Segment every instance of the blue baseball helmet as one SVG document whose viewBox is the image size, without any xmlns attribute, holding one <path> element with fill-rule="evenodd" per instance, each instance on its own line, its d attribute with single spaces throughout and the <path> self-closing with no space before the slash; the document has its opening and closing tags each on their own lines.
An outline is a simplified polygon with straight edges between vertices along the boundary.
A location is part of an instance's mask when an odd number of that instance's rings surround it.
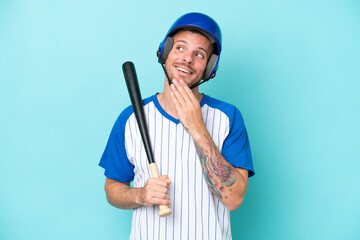
<svg viewBox="0 0 360 240">
<path fill-rule="evenodd" d="M 203 80 L 208 80 L 211 78 L 215 77 L 216 72 L 218 67 L 219 58 L 220 58 L 222 38 L 221 31 L 217 23 L 211 18 L 205 14 L 193 12 L 194 13 L 188 13 L 180 17 L 171 27 L 166 35 L 164 39 L 160 44 L 157 53 L 159 63 L 165 64 L 167 58 L 172 48 L 173 44 L 173 36 L 179 29 L 186 30 L 195 30 L 201 33 L 206 37 L 207 37 L 213 46 L 213 52 L 209 60 L 203 76 Z"/>
</svg>

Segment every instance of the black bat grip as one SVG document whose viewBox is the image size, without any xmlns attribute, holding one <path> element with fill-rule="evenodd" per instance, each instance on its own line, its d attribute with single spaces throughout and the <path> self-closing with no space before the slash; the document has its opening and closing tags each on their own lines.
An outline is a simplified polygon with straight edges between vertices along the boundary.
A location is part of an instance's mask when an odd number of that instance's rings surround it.
<svg viewBox="0 0 360 240">
<path fill-rule="evenodd" d="M 123 64 L 122 66 L 125 79 L 129 94 L 134 111 L 135 115 L 139 128 L 139 129 L 143 142 L 149 163 L 155 163 L 152 150 L 151 145 L 150 139 L 146 123 L 146 120 L 143 107 L 142 99 L 139 86 L 135 68 L 134 64 L 129 61 Z"/>
</svg>

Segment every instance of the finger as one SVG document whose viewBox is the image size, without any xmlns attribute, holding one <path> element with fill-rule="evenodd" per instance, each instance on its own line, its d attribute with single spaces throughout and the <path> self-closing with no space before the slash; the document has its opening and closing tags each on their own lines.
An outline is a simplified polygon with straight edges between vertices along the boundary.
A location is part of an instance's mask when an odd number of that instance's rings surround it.
<svg viewBox="0 0 360 240">
<path fill-rule="evenodd" d="M 164 202 L 164 200 L 165 200 L 169 201 L 170 197 L 169 196 L 167 187 L 160 186 L 155 184 L 154 185 L 152 181 L 148 181 L 141 192 L 141 194 L 142 204 L 146 206 L 150 206 L 156 204 L 169 204 L 168 202 Z M 160 180 L 164 182 L 166 181 L 162 180 Z"/>
<path fill-rule="evenodd" d="M 170 199 L 170 197 L 168 193 L 163 193 L 156 192 L 152 193 L 149 193 L 147 196 L 147 202 L 153 204 L 164 204 L 164 203 L 159 202 L 164 200 L 169 201 Z"/>
<path fill-rule="evenodd" d="M 170 197 L 168 196 L 164 198 L 153 197 L 149 198 L 148 197 L 144 203 L 145 206 L 160 205 L 167 205 L 171 204 Z"/>
<path fill-rule="evenodd" d="M 187 94 L 187 95 L 191 100 L 196 101 L 194 100 L 198 101 L 197 100 L 195 96 L 192 91 L 188 86 L 183 80 L 180 80 L 180 84 L 182 85 L 184 90 Z"/>
<path fill-rule="evenodd" d="M 167 185 L 167 184 L 164 178 L 158 177 L 159 178 L 150 177 L 148 180 L 148 182 L 154 185 L 158 185 L 166 187 Z"/>
<path fill-rule="evenodd" d="M 186 89 L 189 89 L 189 88 L 186 83 L 182 80 L 178 81 L 175 84 L 176 89 L 178 90 L 181 96 L 184 100 L 184 102 L 189 102 L 190 100 L 189 92 L 186 91 Z M 191 94 L 193 95 L 191 91 L 190 89 L 190 95 Z"/>
<path fill-rule="evenodd" d="M 144 197 L 144 205 L 162 204 L 167 204 L 165 203 L 161 203 L 161 201 L 167 200 L 168 202 L 170 198 L 168 194 L 162 193 L 158 193 L 156 194 L 152 192 L 153 193 L 146 193 Z"/>
<path fill-rule="evenodd" d="M 172 90 L 172 92 L 176 98 L 180 106 L 184 106 L 184 105 L 186 102 L 180 91 L 180 86 L 177 80 L 173 80 L 173 83 L 171 88 Z"/>
<path fill-rule="evenodd" d="M 171 92 L 171 98 L 175 107 L 178 112 L 181 111 L 182 107 L 174 92 Z"/>
<path fill-rule="evenodd" d="M 159 205 L 170 205 L 171 203 L 172 202 L 168 199 L 165 199 L 157 198 L 155 199 L 154 200 L 154 204 Z"/>
<path fill-rule="evenodd" d="M 170 201 L 170 197 L 169 194 L 161 194 L 163 195 L 159 195 L 156 197 L 155 198 L 162 200 Z"/>
<path fill-rule="evenodd" d="M 165 180 L 161 179 L 158 180 L 160 181 L 151 181 L 147 183 L 144 187 L 147 192 L 152 194 L 163 193 L 168 193 L 168 187 L 167 189 L 168 184 Z"/>
</svg>

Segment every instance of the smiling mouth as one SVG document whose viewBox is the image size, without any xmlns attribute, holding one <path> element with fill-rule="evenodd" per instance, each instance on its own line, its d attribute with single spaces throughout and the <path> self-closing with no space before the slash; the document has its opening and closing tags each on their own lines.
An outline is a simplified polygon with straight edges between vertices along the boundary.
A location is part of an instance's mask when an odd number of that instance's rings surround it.
<svg viewBox="0 0 360 240">
<path fill-rule="evenodd" d="M 193 73 L 181 67 L 177 66 L 175 68 L 180 71 L 188 74 L 192 74 Z"/>
</svg>

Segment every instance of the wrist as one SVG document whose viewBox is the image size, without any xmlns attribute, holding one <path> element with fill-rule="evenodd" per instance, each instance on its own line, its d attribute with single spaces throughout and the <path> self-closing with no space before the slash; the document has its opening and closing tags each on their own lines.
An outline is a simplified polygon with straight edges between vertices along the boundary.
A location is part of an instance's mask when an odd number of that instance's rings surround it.
<svg viewBox="0 0 360 240">
<path fill-rule="evenodd" d="M 143 188 L 133 188 L 134 191 L 135 189 L 135 203 L 140 206 L 141 206 L 145 205 L 142 203 L 144 203 L 143 198 Z"/>
<path fill-rule="evenodd" d="M 204 142 L 204 140 L 206 141 L 208 136 L 209 137 L 210 137 L 205 127 L 205 131 L 197 130 L 195 131 L 191 134 L 190 134 L 195 142 L 198 143 Z"/>
</svg>

